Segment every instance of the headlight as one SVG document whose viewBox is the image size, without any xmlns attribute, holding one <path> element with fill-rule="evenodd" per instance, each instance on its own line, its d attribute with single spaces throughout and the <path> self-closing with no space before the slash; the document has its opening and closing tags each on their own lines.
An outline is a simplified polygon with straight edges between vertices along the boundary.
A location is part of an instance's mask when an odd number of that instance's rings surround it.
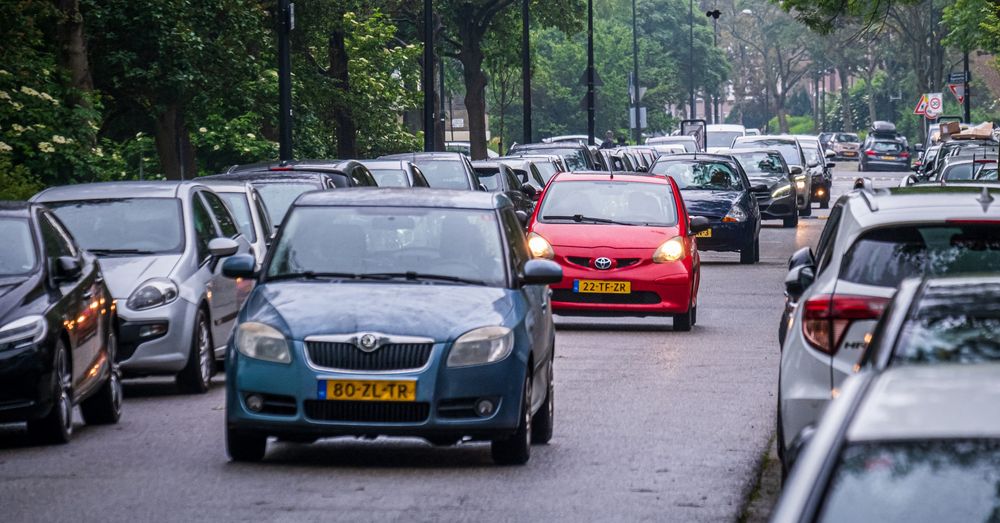
<svg viewBox="0 0 1000 523">
<path fill-rule="evenodd" d="M 775 199 L 784 197 L 789 195 L 791 191 L 791 184 L 787 184 L 781 186 L 776 189 L 771 193 L 771 197 Z"/>
<path fill-rule="evenodd" d="M 795 181 L 796 189 L 801 192 L 805 190 L 805 181 L 806 179 L 804 175 L 798 175 L 795 177 Z"/>
<path fill-rule="evenodd" d="M 452 347 L 447 360 L 447 367 L 458 367 L 492 363 L 503 359 L 511 353 L 514 343 L 513 333 L 509 328 L 497 326 L 477 328 L 464 334 L 457 339 Z"/>
<path fill-rule="evenodd" d="M 236 337 L 236 345 L 239 352 L 245 356 L 251 358 L 280 363 L 289 363 L 291 359 L 289 347 L 286 339 L 278 330 L 266 324 L 254 322 L 247 322 L 239 325 Z"/>
<path fill-rule="evenodd" d="M 554 252 L 550 243 L 544 238 L 536 233 L 532 232 L 528 236 L 528 246 L 531 253 L 534 258 L 539 258 L 550 259 L 554 258 Z"/>
<path fill-rule="evenodd" d="M 43 339 L 46 333 L 46 323 L 44 317 L 37 315 L 31 315 L 19 319 L 9 323 L 0 328 L 0 351 L 26 347 Z"/>
<path fill-rule="evenodd" d="M 683 240 L 679 237 L 675 237 L 660 245 L 653 254 L 653 261 L 656 263 L 664 263 L 677 261 L 681 259 L 685 256 L 685 248 Z"/>
<path fill-rule="evenodd" d="M 178 295 L 178 289 L 176 284 L 171 280 L 164 278 L 157 278 L 146 281 L 135 290 L 127 300 L 126 305 L 133 310 L 143 310 L 165 305 L 170 303 L 177 299 Z"/>
<path fill-rule="evenodd" d="M 746 221 L 747 217 L 746 212 L 742 208 L 735 204 L 723 219 L 722 221 L 728 223 L 741 222 Z"/>
</svg>

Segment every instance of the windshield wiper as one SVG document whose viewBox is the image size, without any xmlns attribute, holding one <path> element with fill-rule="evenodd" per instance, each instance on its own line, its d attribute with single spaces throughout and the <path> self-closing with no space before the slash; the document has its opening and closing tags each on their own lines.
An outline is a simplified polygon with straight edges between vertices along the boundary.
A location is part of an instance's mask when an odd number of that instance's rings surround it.
<svg viewBox="0 0 1000 523">
<path fill-rule="evenodd" d="M 454 276 L 424 273 L 420 273 L 412 271 L 402 272 L 370 273 L 359 276 L 385 279 L 392 278 L 404 278 L 411 281 L 422 280 L 435 280 L 478 285 L 488 285 L 487 281 L 466 278 Z"/>
<path fill-rule="evenodd" d="M 327 279 L 350 279 L 354 280 L 361 279 L 371 279 L 386 280 L 391 278 L 372 274 L 366 274 L 339 272 L 326 272 L 303 271 L 299 272 L 293 272 L 267 276 L 267 280 L 302 279 L 312 280 Z"/>
<path fill-rule="evenodd" d="M 622 222 L 604 218 L 590 217 L 579 214 L 574 215 L 547 215 L 542 217 L 543 220 L 570 220 L 578 223 L 585 222 L 620 225 L 633 226 L 638 225 L 635 223 Z"/>
<path fill-rule="evenodd" d="M 147 254 L 154 254 L 158 253 L 155 251 L 136 249 L 114 249 L 108 248 L 106 249 L 87 249 L 90 253 L 97 255 L 129 255 L 138 254 L 142 255 Z"/>
</svg>

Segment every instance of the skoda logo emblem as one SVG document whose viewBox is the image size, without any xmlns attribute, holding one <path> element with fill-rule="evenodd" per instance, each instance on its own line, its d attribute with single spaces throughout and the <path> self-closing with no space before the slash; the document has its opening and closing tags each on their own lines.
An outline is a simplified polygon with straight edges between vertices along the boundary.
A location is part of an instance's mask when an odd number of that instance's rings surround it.
<svg viewBox="0 0 1000 523">
<path fill-rule="evenodd" d="M 612 259 L 605 257 L 600 257 L 595 260 L 595 268 L 602 270 L 607 270 L 611 268 L 612 264 Z"/>
<path fill-rule="evenodd" d="M 359 345 L 361 350 L 367 352 L 371 352 L 377 348 L 377 339 L 374 335 L 370 334 L 365 334 L 359 338 Z"/>
</svg>

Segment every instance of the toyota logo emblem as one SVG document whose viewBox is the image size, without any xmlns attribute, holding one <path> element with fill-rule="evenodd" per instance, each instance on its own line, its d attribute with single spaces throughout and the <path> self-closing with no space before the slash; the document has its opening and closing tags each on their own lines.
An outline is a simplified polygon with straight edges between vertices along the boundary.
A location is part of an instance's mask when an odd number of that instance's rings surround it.
<svg viewBox="0 0 1000 523">
<path fill-rule="evenodd" d="M 370 334 L 365 334 L 359 338 L 359 346 L 362 351 L 369 352 L 374 351 L 377 347 L 377 339 L 374 335 Z"/>
<path fill-rule="evenodd" d="M 605 257 L 600 257 L 595 260 L 595 267 L 600 270 L 607 270 L 611 268 L 612 264 L 612 259 Z"/>
</svg>

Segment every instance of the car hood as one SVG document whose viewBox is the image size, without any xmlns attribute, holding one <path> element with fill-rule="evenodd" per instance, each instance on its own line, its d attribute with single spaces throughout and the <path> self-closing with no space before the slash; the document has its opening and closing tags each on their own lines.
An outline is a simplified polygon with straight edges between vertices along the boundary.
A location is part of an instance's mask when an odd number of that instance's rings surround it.
<svg viewBox="0 0 1000 523">
<path fill-rule="evenodd" d="M 166 277 L 170 275 L 180 258 L 180 254 L 171 254 L 167 255 L 143 256 L 109 256 L 100 258 L 100 264 L 108 287 L 114 299 L 126 299 L 138 285 L 151 278 Z"/>
<path fill-rule="evenodd" d="M 684 190 L 682 194 L 684 201 L 689 213 L 694 216 L 701 216 L 720 219 L 725 216 L 739 199 L 742 193 L 737 191 Z"/>
<path fill-rule="evenodd" d="M 469 330 L 483 326 L 501 325 L 513 307 L 513 291 L 502 288 L 465 285 L 401 283 L 311 282 L 281 281 L 257 286 L 241 313 L 241 321 L 256 321 L 274 326 L 296 341 L 314 335 L 368 332 L 406 336 L 430 337 L 438 341 L 452 340 Z"/>
<path fill-rule="evenodd" d="M 569 247 L 584 247 L 623 249 L 640 248 L 646 248 L 655 249 L 665 241 L 678 235 L 680 230 L 677 226 L 667 227 L 654 227 L 575 223 L 545 223 L 535 222 L 531 230 L 542 236 L 554 246 Z"/>
<path fill-rule="evenodd" d="M 39 274 L 26 277 L 8 278 L 0 278 L 0 326 L 30 314 L 43 314 L 45 307 L 45 287 L 43 283 L 43 279 Z"/>
<path fill-rule="evenodd" d="M 758 185 L 765 185 L 769 191 L 772 191 L 783 185 L 790 185 L 790 180 L 784 177 L 764 176 L 748 176 L 751 186 Z"/>
</svg>

